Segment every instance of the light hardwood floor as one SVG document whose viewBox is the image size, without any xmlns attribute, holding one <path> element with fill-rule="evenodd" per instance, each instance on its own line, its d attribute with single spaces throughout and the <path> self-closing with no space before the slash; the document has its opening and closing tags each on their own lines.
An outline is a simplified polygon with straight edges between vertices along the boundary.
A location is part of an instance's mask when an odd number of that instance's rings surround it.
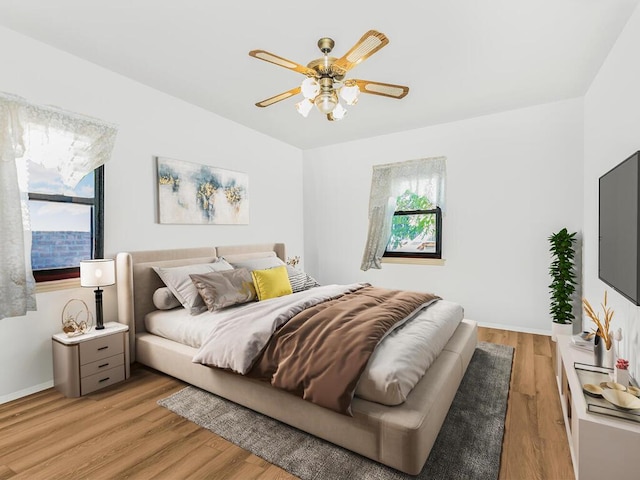
<svg viewBox="0 0 640 480">
<path fill-rule="evenodd" d="M 132 377 L 126 382 L 80 399 L 66 399 L 53 388 L 0 406 L 0 479 L 107 478 L 160 478 L 173 479 L 190 478 L 256 480 L 283 480 L 296 478 L 282 470 L 157 405 L 157 401 L 185 387 L 182 382 L 144 367 L 132 368 Z M 548 337 L 500 330 L 480 328 L 479 340 L 514 346 L 515 352 L 504 437 L 500 479 L 570 480 L 574 478 L 553 370 L 553 345 Z"/>
</svg>

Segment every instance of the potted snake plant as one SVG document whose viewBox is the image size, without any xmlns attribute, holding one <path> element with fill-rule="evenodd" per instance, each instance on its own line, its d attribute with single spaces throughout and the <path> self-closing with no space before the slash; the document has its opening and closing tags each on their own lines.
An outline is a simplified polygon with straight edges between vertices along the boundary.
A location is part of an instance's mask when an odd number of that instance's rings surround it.
<svg viewBox="0 0 640 480">
<path fill-rule="evenodd" d="M 552 340 L 556 342 L 557 334 L 566 334 L 571 335 L 573 331 L 573 297 L 576 287 L 576 278 L 574 260 L 575 253 L 574 246 L 576 232 L 570 233 L 564 228 L 548 237 L 552 259 L 549 271 L 552 281 L 549 287 L 551 296 L 550 311 L 553 320 L 552 329 Z"/>
</svg>

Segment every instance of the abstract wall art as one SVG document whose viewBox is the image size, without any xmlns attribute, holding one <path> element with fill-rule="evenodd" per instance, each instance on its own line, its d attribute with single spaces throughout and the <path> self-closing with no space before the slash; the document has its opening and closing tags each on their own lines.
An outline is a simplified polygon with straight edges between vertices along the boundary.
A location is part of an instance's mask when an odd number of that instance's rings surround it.
<svg viewBox="0 0 640 480">
<path fill-rule="evenodd" d="M 249 224 L 248 174 L 244 173 L 162 157 L 156 157 L 157 167 L 158 215 L 160 224 Z"/>
</svg>

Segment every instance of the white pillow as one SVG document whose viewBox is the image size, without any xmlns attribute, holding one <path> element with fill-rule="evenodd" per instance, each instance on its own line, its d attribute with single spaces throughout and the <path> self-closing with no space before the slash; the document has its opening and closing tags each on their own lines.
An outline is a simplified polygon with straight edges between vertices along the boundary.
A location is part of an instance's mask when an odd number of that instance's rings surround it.
<svg viewBox="0 0 640 480">
<path fill-rule="evenodd" d="M 202 274 L 214 271 L 219 271 L 232 270 L 233 268 L 229 263 L 222 259 L 218 259 L 215 263 L 199 264 L 176 267 L 152 267 L 181 304 L 185 308 L 193 315 L 201 313 L 207 310 L 205 305 L 197 290 L 189 276 L 191 274 Z"/>
<path fill-rule="evenodd" d="M 235 268 L 246 268 L 250 272 L 254 270 L 262 270 L 282 266 L 286 264 L 279 258 L 275 256 L 269 256 L 271 257 L 255 258 L 251 258 L 243 260 L 238 260 L 232 259 L 229 263 Z"/>
<path fill-rule="evenodd" d="M 156 290 L 153 295 L 153 302 L 156 308 L 160 310 L 168 310 L 172 309 L 181 305 L 180 301 L 178 300 L 168 287 L 161 287 Z"/>
</svg>

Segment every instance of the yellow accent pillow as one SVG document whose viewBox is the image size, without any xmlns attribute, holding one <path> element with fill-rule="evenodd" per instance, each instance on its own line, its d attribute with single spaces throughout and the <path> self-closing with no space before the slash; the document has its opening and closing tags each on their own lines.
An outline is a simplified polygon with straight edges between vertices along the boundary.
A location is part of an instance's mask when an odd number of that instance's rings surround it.
<svg viewBox="0 0 640 480">
<path fill-rule="evenodd" d="M 287 271 L 286 266 L 282 266 L 263 270 L 253 270 L 251 273 L 258 298 L 260 301 L 281 296 L 292 294 L 292 290 Z"/>
</svg>

